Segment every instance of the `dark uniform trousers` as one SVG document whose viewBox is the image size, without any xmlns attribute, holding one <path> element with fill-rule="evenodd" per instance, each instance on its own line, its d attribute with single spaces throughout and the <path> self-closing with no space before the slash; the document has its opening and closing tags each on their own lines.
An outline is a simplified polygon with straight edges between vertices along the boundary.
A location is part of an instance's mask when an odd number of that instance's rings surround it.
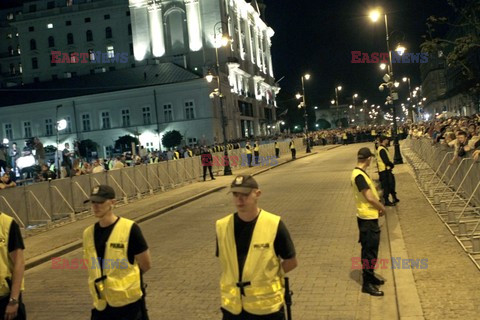
<svg viewBox="0 0 480 320">
<path fill-rule="evenodd" d="M 296 159 L 296 149 L 291 149 L 292 159 Z"/>
<path fill-rule="evenodd" d="M 247 312 L 243 310 L 242 311 L 239 315 L 234 315 L 227 311 L 222 308 L 221 309 L 221 310 L 223 314 L 222 320 L 284 320 L 285 318 L 285 314 L 283 306 L 282 309 L 279 311 L 272 314 L 259 316 L 261 315 L 254 315 Z"/>
<path fill-rule="evenodd" d="M 259 164 L 259 151 L 254 151 L 255 163 L 255 164 Z"/>
<path fill-rule="evenodd" d="M 142 298 L 136 302 L 130 304 L 126 306 L 122 307 L 113 308 L 108 305 L 105 310 L 101 311 L 95 310 L 97 309 L 92 309 L 91 320 L 142 320 L 146 318 L 143 316 L 142 305 Z"/>
<path fill-rule="evenodd" d="M 392 170 L 384 170 L 386 171 L 379 172 L 379 177 L 383 191 L 383 195 L 384 201 L 388 202 L 389 197 L 390 193 L 395 201 L 396 197 L 396 187 L 395 178 L 392 172 Z"/>
<path fill-rule="evenodd" d="M 357 218 L 359 230 L 359 241 L 361 244 L 362 249 L 361 250 L 362 268 L 363 284 L 364 286 L 373 281 L 374 275 L 374 267 L 377 260 L 380 238 L 380 229 L 378 223 L 378 219 L 368 220 Z M 368 264 L 365 263 L 365 260 L 368 261 Z"/>
<path fill-rule="evenodd" d="M 215 179 L 214 178 L 212 170 L 212 166 L 210 165 L 204 165 L 203 168 L 203 179 L 205 182 L 207 173 L 207 167 L 211 178 L 211 179 Z"/>
<path fill-rule="evenodd" d="M 247 154 L 247 159 L 249 168 L 250 167 L 252 167 L 252 154 Z"/>
<path fill-rule="evenodd" d="M 280 150 L 279 148 L 275 148 L 276 159 L 277 158 L 279 158 Z"/>
</svg>

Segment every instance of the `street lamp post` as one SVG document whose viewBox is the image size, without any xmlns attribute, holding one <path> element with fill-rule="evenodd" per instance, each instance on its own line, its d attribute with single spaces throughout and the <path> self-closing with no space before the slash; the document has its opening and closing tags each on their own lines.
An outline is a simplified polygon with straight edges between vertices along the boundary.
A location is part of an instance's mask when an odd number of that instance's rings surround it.
<svg viewBox="0 0 480 320">
<path fill-rule="evenodd" d="M 58 111 L 62 106 L 61 104 L 56 106 L 56 119 L 55 123 L 56 135 L 56 144 L 57 148 L 56 153 L 57 154 L 56 158 L 57 166 L 56 165 L 57 171 L 57 178 L 58 180 L 61 176 L 60 164 L 61 164 L 60 160 L 59 143 L 59 133 L 60 129 L 59 128 Z"/>
<path fill-rule="evenodd" d="M 394 153 L 394 164 L 402 164 L 403 160 L 400 151 L 400 147 L 398 139 L 397 128 L 397 117 L 395 101 L 394 96 L 398 94 L 394 92 L 393 85 L 394 82 L 393 76 L 392 53 L 390 49 L 390 36 L 388 28 L 388 20 L 387 15 L 388 14 L 384 13 L 384 17 L 386 33 L 386 42 L 388 53 L 389 59 L 388 72 L 389 78 L 388 82 L 392 82 L 388 86 L 391 99 L 392 106 L 393 112 L 393 121 Z M 379 11 L 375 11 L 370 14 L 371 21 L 375 22 L 379 19 L 380 15 Z M 397 49 L 397 50 L 401 56 L 406 49 L 402 46 Z"/>
<path fill-rule="evenodd" d="M 215 90 L 213 94 L 218 96 L 219 98 L 221 114 L 221 119 L 223 136 L 224 154 L 224 176 L 232 175 L 232 172 L 229 161 L 227 141 L 226 128 L 227 123 L 226 122 L 223 100 L 224 97 L 222 93 L 220 79 L 220 70 L 218 50 L 219 47 L 228 45 L 230 39 L 224 36 L 220 39 L 217 38 L 217 28 L 222 31 L 218 33 L 223 35 L 222 25 L 227 25 L 221 21 L 215 24 L 214 29 L 214 43 L 216 60 L 215 69 L 216 76 L 210 74 L 206 77 L 208 82 L 212 82 L 214 76 L 217 79 L 217 90 Z"/>
<path fill-rule="evenodd" d="M 411 107 L 412 103 L 411 85 L 411 82 L 410 77 L 405 77 L 401 80 L 403 80 L 403 82 L 408 82 L 409 101 L 408 105 L 409 107 L 408 109 L 409 113 L 409 118 L 412 122 L 413 124 L 413 108 Z"/>
<path fill-rule="evenodd" d="M 306 153 L 310 153 L 311 152 L 309 139 L 308 134 L 308 117 L 306 101 L 305 92 L 305 86 L 304 81 L 310 79 L 310 74 L 304 74 L 306 75 L 302 75 L 301 79 L 302 87 L 302 94 L 296 94 L 296 98 L 298 99 L 302 98 L 302 102 L 300 103 L 299 108 L 304 108 L 304 118 L 305 120 L 304 131 L 306 138 Z"/>
<path fill-rule="evenodd" d="M 336 87 L 335 88 L 335 102 L 337 109 L 337 118 L 341 117 L 338 115 L 340 114 L 339 109 L 339 104 L 338 91 L 341 91 L 342 90 L 342 86 L 338 86 Z M 337 121 L 339 120 L 338 118 Z"/>
</svg>

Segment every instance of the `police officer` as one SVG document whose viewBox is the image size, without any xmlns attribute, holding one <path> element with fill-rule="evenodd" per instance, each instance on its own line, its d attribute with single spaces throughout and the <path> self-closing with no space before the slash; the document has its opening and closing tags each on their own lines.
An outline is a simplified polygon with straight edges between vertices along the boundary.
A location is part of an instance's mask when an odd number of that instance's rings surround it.
<svg viewBox="0 0 480 320">
<path fill-rule="evenodd" d="M 259 163 L 259 145 L 258 141 L 255 141 L 254 145 L 253 148 L 254 146 L 254 150 L 255 164 L 258 165 Z"/>
<path fill-rule="evenodd" d="M 24 289 L 23 284 L 24 270 L 25 268 L 23 250 L 25 249 L 19 226 L 12 217 L 0 212 L 0 302 L 0 318 L 7 320 L 17 319 L 20 320 L 26 318 L 25 310 L 21 300 L 21 293 Z"/>
<path fill-rule="evenodd" d="M 180 155 L 179 151 L 175 148 L 174 152 L 173 153 L 173 160 L 177 160 L 180 159 Z"/>
<path fill-rule="evenodd" d="M 385 206 L 394 206 L 399 200 L 396 195 L 395 186 L 395 179 L 392 170 L 394 166 L 389 150 L 388 151 L 389 138 L 382 135 L 379 139 L 380 143 L 377 152 L 378 154 L 377 158 L 377 162 L 379 174 L 380 181 L 383 189 L 383 194 L 384 202 Z M 389 201 L 389 195 L 392 194 L 393 202 Z"/>
<path fill-rule="evenodd" d="M 353 190 L 357 212 L 357 221 L 359 229 L 359 241 L 361 245 L 362 272 L 363 280 L 362 292 L 375 296 L 384 296 L 383 291 L 380 291 L 377 286 L 384 284 L 384 280 L 377 278 L 374 273 L 374 269 L 377 259 L 380 240 L 380 229 L 378 223 L 378 217 L 383 216 L 385 212 L 385 208 L 379 200 L 379 195 L 373 182 L 366 172 L 367 169 L 371 163 L 371 158 L 374 156 L 368 148 L 362 148 L 358 151 L 357 158 L 357 165 L 353 171 L 351 177 L 351 183 Z"/>
<path fill-rule="evenodd" d="M 223 315 L 223 320 L 242 320 L 265 319 L 276 320 L 285 319 L 284 308 L 284 295 L 283 280 L 284 274 L 294 269 L 297 265 L 295 249 L 286 226 L 279 217 L 258 207 L 258 200 L 261 195 L 258 184 L 252 176 L 242 175 L 236 177 L 231 186 L 230 191 L 233 195 L 233 201 L 237 211 L 216 222 L 217 252 L 220 261 L 222 274 L 220 282 L 221 290 L 221 308 Z"/>
<path fill-rule="evenodd" d="M 292 156 L 292 160 L 295 160 L 296 158 L 296 151 L 295 144 L 293 138 L 292 138 L 289 144 L 289 147 L 291 151 Z"/>
<path fill-rule="evenodd" d="M 245 146 L 247 157 L 248 166 L 251 167 L 252 167 L 252 148 L 250 144 L 250 141 L 247 141 Z"/>
<path fill-rule="evenodd" d="M 208 169 L 211 179 L 212 180 L 216 180 L 213 175 L 212 169 L 213 161 L 213 157 L 210 150 L 205 146 L 204 146 L 201 151 L 201 158 L 203 170 L 203 181 L 206 181 L 207 168 Z"/>
<path fill-rule="evenodd" d="M 93 301 L 91 320 L 142 320 L 147 319 L 142 281 L 142 275 L 151 268 L 151 262 L 150 253 L 146 242 L 138 225 L 131 220 L 116 216 L 113 212 L 115 201 L 115 193 L 112 187 L 105 185 L 100 185 L 93 188 L 90 198 L 86 202 L 90 201 L 94 215 L 100 220 L 84 230 L 83 237 L 84 258 L 88 261 L 88 285 Z"/>
<path fill-rule="evenodd" d="M 275 140 L 274 145 L 276 157 L 278 160 L 280 152 L 280 148 L 277 140 Z"/>
</svg>

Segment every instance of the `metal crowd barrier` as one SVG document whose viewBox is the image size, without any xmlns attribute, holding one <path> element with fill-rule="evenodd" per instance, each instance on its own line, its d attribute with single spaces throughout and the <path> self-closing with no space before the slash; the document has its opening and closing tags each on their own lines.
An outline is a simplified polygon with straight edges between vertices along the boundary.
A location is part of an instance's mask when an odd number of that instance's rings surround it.
<svg viewBox="0 0 480 320">
<path fill-rule="evenodd" d="M 0 190 L 0 211 L 14 217 L 21 227 L 28 229 L 46 226 L 61 220 L 75 220 L 79 214 L 86 214 L 91 206 L 83 203 L 89 196 L 92 188 L 97 185 L 106 184 L 114 188 L 118 203 L 123 204 L 174 188 L 203 179 L 203 169 L 200 155 L 190 158 L 186 158 L 150 164 L 146 164 L 98 173 L 42 182 Z M 275 163 L 271 160 L 275 155 L 274 143 L 260 145 L 260 158 L 259 165 L 272 165 Z M 233 156 L 238 159 L 231 168 L 234 170 L 246 165 L 245 148 L 227 151 L 231 160 Z M 212 171 L 218 176 L 223 170 L 223 152 L 213 153 L 214 159 Z M 289 141 L 281 141 L 279 145 L 281 155 L 290 154 Z M 303 138 L 294 139 L 297 151 L 303 150 Z M 254 156 L 251 163 L 255 163 Z"/>
<path fill-rule="evenodd" d="M 458 159 L 455 163 L 450 163 L 454 156 L 454 150 L 445 145 L 433 144 L 430 139 L 424 138 L 420 139 L 406 139 L 403 145 L 405 156 L 413 168 L 417 180 L 423 193 L 441 218 L 480 270 L 480 162 L 476 162 L 471 158 L 472 152 L 468 152 L 465 157 Z"/>
</svg>

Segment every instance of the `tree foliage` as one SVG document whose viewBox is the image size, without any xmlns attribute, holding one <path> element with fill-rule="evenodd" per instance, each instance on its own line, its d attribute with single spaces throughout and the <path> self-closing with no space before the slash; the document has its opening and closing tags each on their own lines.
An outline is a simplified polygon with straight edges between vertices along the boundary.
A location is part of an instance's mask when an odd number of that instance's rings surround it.
<svg viewBox="0 0 480 320">
<path fill-rule="evenodd" d="M 126 136 L 119 137 L 115 142 L 115 149 L 120 149 L 121 151 L 122 152 L 131 151 L 131 146 L 132 142 L 136 145 L 140 144 L 138 138 L 128 135 L 124 135 Z"/>
<path fill-rule="evenodd" d="M 181 144 L 181 142 L 183 138 L 182 134 L 178 131 L 176 130 L 172 130 L 165 133 L 162 138 L 162 145 L 168 149 L 173 148 Z"/>
<path fill-rule="evenodd" d="M 97 151 L 98 145 L 97 143 L 89 139 L 84 140 L 80 141 L 78 146 L 81 157 L 85 158 L 89 156 L 89 152 Z"/>
<path fill-rule="evenodd" d="M 318 124 L 318 129 L 320 130 L 327 129 L 331 128 L 331 124 L 328 120 L 324 119 L 318 119 L 316 124 Z"/>
</svg>

